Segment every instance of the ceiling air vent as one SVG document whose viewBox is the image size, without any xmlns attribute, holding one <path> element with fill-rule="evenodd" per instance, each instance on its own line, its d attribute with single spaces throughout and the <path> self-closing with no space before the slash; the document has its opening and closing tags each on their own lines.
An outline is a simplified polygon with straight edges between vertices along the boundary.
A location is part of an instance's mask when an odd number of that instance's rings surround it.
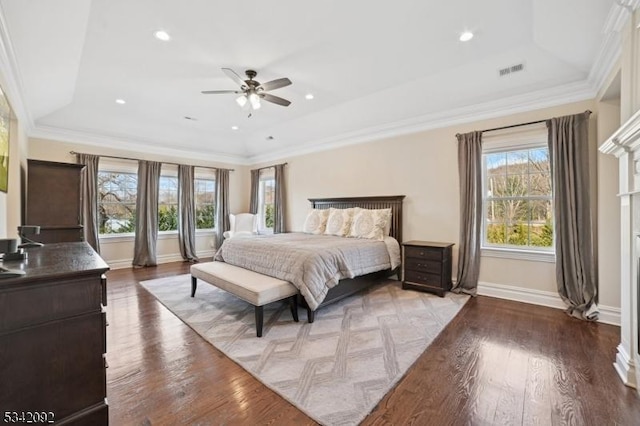
<svg viewBox="0 0 640 426">
<path fill-rule="evenodd" d="M 510 74 L 513 73 L 521 71 L 524 69 L 524 65 L 525 64 L 522 63 L 515 65 L 501 69 L 499 71 L 499 76 L 502 77 Z"/>
</svg>

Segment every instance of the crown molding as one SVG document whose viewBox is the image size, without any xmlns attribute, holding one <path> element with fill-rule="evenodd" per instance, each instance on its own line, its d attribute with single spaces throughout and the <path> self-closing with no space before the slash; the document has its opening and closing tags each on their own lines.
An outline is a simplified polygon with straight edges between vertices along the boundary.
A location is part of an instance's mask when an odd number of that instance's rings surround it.
<svg viewBox="0 0 640 426">
<path fill-rule="evenodd" d="M 158 147 L 156 142 L 148 140 L 134 139 L 126 136 L 97 134 L 89 131 L 60 128 L 54 126 L 36 125 L 29 133 L 29 138 L 38 138 L 63 142 L 67 142 L 91 146 L 137 152 L 152 152 L 156 154 L 182 158 L 200 160 L 204 159 L 217 162 L 235 165 L 249 165 L 246 157 L 217 153 L 213 152 L 209 153 L 163 147 Z"/>
<path fill-rule="evenodd" d="M 346 133 L 332 137 L 318 140 L 297 149 L 287 148 L 270 154 L 250 156 L 248 160 L 252 164 L 274 161 L 357 144 L 414 133 L 516 114 L 595 98 L 596 90 L 586 81 L 582 81 L 528 93 L 441 112 L 429 114 Z"/>
<path fill-rule="evenodd" d="M 618 0 L 612 6 L 603 29 L 606 35 L 597 54 L 594 64 L 586 81 L 568 84 L 553 88 L 442 112 L 429 114 L 350 132 L 314 141 L 296 149 L 286 148 L 273 153 L 248 156 L 239 156 L 212 152 L 206 154 L 208 160 L 239 165 L 249 165 L 323 151 L 424 131 L 510 115 L 594 98 L 616 65 L 621 53 L 620 33 L 633 11 L 640 7 L 640 0 Z M 195 159 L 202 159 L 204 153 L 156 146 L 156 142 L 122 135 L 100 135 L 87 130 L 74 130 L 36 124 L 25 101 L 23 87 L 16 58 L 8 32 L 4 12 L 0 3 L 0 66 L 3 70 L 6 91 L 14 111 L 27 130 L 28 136 L 87 145 L 114 148 L 132 151 L 149 152 L 150 147 L 159 154 Z"/>
<path fill-rule="evenodd" d="M 610 75 L 617 66 L 622 53 L 622 45 L 620 32 L 616 31 L 607 32 L 598 52 L 594 64 L 591 69 L 587 80 L 592 88 L 598 93 L 607 82 Z"/>
<path fill-rule="evenodd" d="M 19 69 L 11 40 L 8 31 L 4 11 L 0 3 L 0 69 L 3 70 L 2 75 L 4 79 L 4 85 L 3 89 L 7 95 L 14 113 L 23 126 L 27 128 L 27 134 L 34 126 L 34 121 L 29 108 L 26 104 L 23 88 L 24 86 L 20 76 Z"/>
<path fill-rule="evenodd" d="M 614 0 L 613 4 L 607 17 L 603 29 L 603 33 L 616 32 L 620 32 L 623 28 L 629 18 L 640 5 L 640 0 Z"/>
</svg>

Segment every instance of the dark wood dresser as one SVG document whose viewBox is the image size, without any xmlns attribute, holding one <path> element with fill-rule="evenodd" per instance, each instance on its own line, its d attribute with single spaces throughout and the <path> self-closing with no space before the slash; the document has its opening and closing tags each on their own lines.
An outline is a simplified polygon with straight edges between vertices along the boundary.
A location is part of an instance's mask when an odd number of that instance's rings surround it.
<svg viewBox="0 0 640 426">
<path fill-rule="evenodd" d="M 85 165 L 44 161 L 30 159 L 28 162 L 27 177 L 26 216 L 25 225 L 37 225 L 41 227 L 40 234 L 30 237 L 36 241 L 47 243 L 84 241 L 84 235 L 82 217 L 81 175 Z"/>
<path fill-rule="evenodd" d="M 411 289 L 432 292 L 437 294 L 443 298 L 445 292 L 450 290 L 452 286 L 451 275 L 452 262 L 451 260 L 453 243 L 447 243 L 420 241 L 409 241 L 403 243 L 403 257 L 402 261 L 403 269 L 403 281 L 402 285 L 403 289 Z"/>
<path fill-rule="evenodd" d="M 91 425 L 108 425 L 108 408 L 106 400 L 106 316 L 104 307 L 106 303 L 106 279 L 103 274 L 110 268 L 86 242 L 48 244 L 43 247 L 27 249 L 28 257 L 26 261 L 3 262 L 2 266 L 7 269 L 22 269 L 27 273 L 19 278 L 0 278 L 0 414 L 17 413 L 17 419 L 22 415 L 26 424 L 36 411 L 42 420 L 44 412 L 47 420 L 54 420 L 56 424 Z"/>
</svg>

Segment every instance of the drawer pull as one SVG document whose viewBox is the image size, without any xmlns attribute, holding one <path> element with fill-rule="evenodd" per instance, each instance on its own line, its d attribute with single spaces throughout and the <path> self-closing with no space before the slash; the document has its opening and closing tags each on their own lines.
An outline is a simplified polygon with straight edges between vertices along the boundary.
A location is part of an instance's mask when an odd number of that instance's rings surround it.
<svg viewBox="0 0 640 426">
<path fill-rule="evenodd" d="M 420 256 L 424 256 L 424 252 L 421 251 L 419 254 Z"/>
</svg>

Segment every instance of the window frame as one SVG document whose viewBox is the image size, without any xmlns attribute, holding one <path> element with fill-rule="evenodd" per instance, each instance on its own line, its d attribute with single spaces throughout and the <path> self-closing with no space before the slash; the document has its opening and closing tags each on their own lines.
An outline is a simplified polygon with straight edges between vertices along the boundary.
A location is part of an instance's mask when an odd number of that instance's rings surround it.
<svg viewBox="0 0 640 426">
<path fill-rule="evenodd" d="M 165 178 L 170 178 L 175 179 L 176 185 L 176 204 L 175 202 L 176 210 L 176 230 L 165 230 L 161 231 L 159 228 L 160 224 L 160 180 L 158 184 L 158 218 L 158 235 L 169 235 L 178 234 L 179 197 L 178 192 L 178 188 L 179 184 L 177 176 L 177 166 L 163 164 L 161 168 L 161 172 L 160 179 Z"/>
<path fill-rule="evenodd" d="M 275 169 L 269 168 L 270 169 L 261 170 L 259 178 L 258 205 L 258 232 L 261 234 L 274 234 L 274 227 L 270 228 L 266 227 L 266 211 L 265 194 L 266 182 L 273 181 L 274 195 L 275 196 L 276 185 L 275 178 Z M 274 200 L 274 209 L 275 207 L 275 199 Z"/>
<path fill-rule="evenodd" d="M 483 135 L 481 183 L 482 191 L 482 204 L 481 249 L 481 256 L 555 263 L 555 251 L 554 244 L 549 248 L 530 246 L 488 244 L 486 238 L 488 222 L 487 214 L 488 196 L 488 182 L 487 155 L 491 154 L 512 152 L 540 148 L 548 148 L 546 125 L 542 124 L 525 128 L 514 128 L 494 132 L 490 135 Z M 555 208 L 553 200 L 553 188 L 551 194 L 546 196 L 504 197 L 531 200 L 549 200 L 553 209 Z M 553 240 L 555 243 L 556 229 L 553 217 Z"/>
<path fill-rule="evenodd" d="M 213 228 L 196 228 L 196 234 L 211 234 L 215 233 L 216 229 L 216 217 L 218 212 L 217 205 L 216 182 L 216 174 L 215 170 L 211 169 L 206 169 L 204 168 L 198 169 L 196 165 L 196 169 L 194 172 L 194 208 L 197 212 L 197 204 L 195 199 L 196 195 L 196 187 L 195 189 L 196 180 L 208 180 L 213 181 L 214 190 L 213 199 L 214 212 L 215 212 L 213 219 Z"/>
<path fill-rule="evenodd" d="M 106 158 L 101 158 L 99 164 L 98 172 L 110 173 L 131 174 L 135 175 L 137 178 L 137 161 L 121 160 Z M 118 233 L 98 234 L 98 238 L 102 242 L 132 241 L 135 237 L 135 232 L 130 232 L 126 233 Z M 136 201 L 137 199 L 137 187 L 136 189 Z M 98 206 L 100 205 L 100 201 L 98 201 Z"/>
<path fill-rule="evenodd" d="M 99 172 L 131 174 L 138 176 L 138 162 L 131 160 L 105 158 L 100 158 L 99 167 Z M 135 238 L 135 232 L 124 233 L 99 234 L 99 239 L 101 243 L 108 244 L 123 242 L 132 242 Z M 214 181 L 214 206 L 217 200 L 215 194 L 215 181 L 216 175 L 215 170 L 206 168 L 200 168 L 196 167 L 194 174 L 194 186 L 195 184 L 195 179 L 205 179 Z M 166 165 L 164 163 L 161 172 L 161 176 L 165 176 L 177 177 L 177 166 Z M 172 230 L 168 231 L 158 231 L 158 240 L 172 239 L 176 238 L 178 234 L 178 230 Z M 216 219 L 214 215 L 213 224 L 215 228 L 200 229 L 196 229 L 196 235 L 213 235 L 215 232 Z"/>
</svg>

